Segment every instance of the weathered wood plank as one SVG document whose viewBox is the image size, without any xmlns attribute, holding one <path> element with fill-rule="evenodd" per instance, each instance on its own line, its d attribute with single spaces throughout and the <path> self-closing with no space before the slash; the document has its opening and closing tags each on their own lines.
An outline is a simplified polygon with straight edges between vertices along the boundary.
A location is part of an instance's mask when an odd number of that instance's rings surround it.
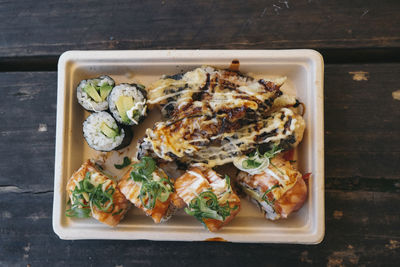
<svg viewBox="0 0 400 267">
<path fill-rule="evenodd" d="M 117 241 L 62 241 L 57 238 L 51 229 L 52 194 L 33 194 L 9 193 L 1 195 L 0 210 L 0 265 L 7 266 L 31 264 L 31 266 L 41 265 L 56 266 L 72 265 L 77 266 L 92 266 L 105 265 L 110 266 L 139 264 L 141 266 L 173 266 L 178 263 L 187 266 L 203 266 L 212 261 L 214 266 L 260 266 L 260 260 L 269 266 L 304 265 L 327 266 L 354 265 L 362 266 L 369 265 L 394 266 L 398 263 L 400 244 L 400 229 L 396 226 L 400 224 L 398 213 L 400 198 L 399 194 L 390 193 L 329 191 L 326 195 L 326 238 L 320 245 L 314 246 L 292 245 L 244 244 L 198 242 L 194 243 L 186 242 Z"/>
<path fill-rule="evenodd" d="M 350 1 L 339 0 L 335 1 L 309 0 L 291 1 L 287 0 L 245 1 L 188 1 L 178 0 L 120 1 L 62 0 L 48 1 L 13 1 L 1 0 L 0 5 L 0 16 L 2 20 L 0 27 L 0 57 L 51 55 L 58 55 L 68 49 L 169 49 L 244 48 L 249 49 L 296 48 L 303 47 L 320 49 L 355 48 L 400 48 L 400 20 L 398 14 L 400 2 L 395 0 L 369 1 L 362 0 Z"/>
<path fill-rule="evenodd" d="M 386 178 L 399 179 L 400 169 L 400 120 L 400 102 L 393 99 L 392 92 L 398 90 L 399 86 L 397 81 L 400 74 L 400 64 L 377 64 L 367 65 L 327 65 L 325 69 L 325 113 L 326 169 L 327 177 L 353 177 Z"/>
<path fill-rule="evenodd" d="M 39 192 L 48 191 L 53 189 L 53 185 L 52 181 L 54 176 L 55 133 L 56 97 L 57 92 L 56 77 L 56 73 L 53 72 L 49 73 L 0 73 L 0 90 L 2 97 L 0 101 L 0 114 L 1 118 L 0 133 L 1 138 L 0 147 L 1 160 L 0 161 L 0 186 L 3 186 L 3 190 L 18 190 Z"/>
</svg>

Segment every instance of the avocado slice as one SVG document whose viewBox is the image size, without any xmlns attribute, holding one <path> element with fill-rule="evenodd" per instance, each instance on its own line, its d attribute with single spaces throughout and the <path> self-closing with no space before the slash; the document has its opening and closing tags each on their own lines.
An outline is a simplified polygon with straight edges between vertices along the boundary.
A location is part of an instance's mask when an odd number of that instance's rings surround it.
<svg viewBox="0 0 400 267">
<path fill-rule="evenodd" d="M 131 96 L 120 96 L 116 102 L 116 106 L 120 116 L 121 116 L 122 121 L 125 123 L 129 123 L 132 121 L 128 118 L 127 114 L 127 111 L 131 109 L 134 105 L 134 102 Z"/>
<path fill-rule="evenodd" d="M 110 138 L 113 138 L 119 135 L 119 133 L 118 129 L 114 129 L 110 127 L 105 123 L 103 122 L 100 127 L 101 132 L 106 136 Z"/>
<path fill-rule="evenodd" d="M 89 84 L 87 84 L 83 89 L 83 91 L 87 93 L 92 99 L 98 103 L 102 101 L 102 99 L 98 93 L 96 89 L 93 85 Z"/>
<path fill-rule="evenodd" d="M 103 102 L 107 97 L 112 89 L 112 86 L 107 83 L 105 84 L 103 84 L 100 88 L 100 95 Z"/>
</svg>

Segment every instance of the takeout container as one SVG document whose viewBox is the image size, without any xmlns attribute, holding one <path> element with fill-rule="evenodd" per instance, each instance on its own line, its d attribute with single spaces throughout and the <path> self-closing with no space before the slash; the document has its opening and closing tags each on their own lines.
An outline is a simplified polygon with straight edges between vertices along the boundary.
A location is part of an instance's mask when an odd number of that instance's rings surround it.
<svg viewBox="0 0 400 267">
<path fill-rule="evenodd" d="M 223 240 L 234 242 L 291 243 L 317 244 L 322 241 L 324 234 L 324 161 L 323 94 L 323 60 L 321 54 L 312 50 L 154 50 L 143 51 L 68 51 L 61 55 L 58 65 L 58 86 L 56 148 L 53 214 L 53 227 L 56 234 L 62 239 L 135 239 L 192 241 L 207 240 Z M 120 162 L 124 155 L 135 155 L 137 139 L 143 136 L 146 128 L 151 126 L 159 118 L 158 111 L 153 111 L 143 123 L 133 128 L 135 138 L 129 148 L 119 153 L 98 153 L 88 147 L 84 140 L 82 132 L 82 123 L 89 113 L 80 106 L 76 99 L 76 87 L 80 80 L 99 76 L 103 74 L 110 75 L 117 83 L 126 82 L 136 82 L 147 85 L 158 79 L 164 74 L 172 74 L 193 69 L 202 65 L 210 65 L 226 69 L 234 58 L 240 60 L 240 72 L 249 73 L 256 77 L 271 78 L 286 76 L 287 78 L 282 90 L 296 95 L 306 105 L 306 112 L 304 116 L 306 127 L 304 138 L 297 150 L 297 161 L 299 170 L 303 173 L 311 172 L 308 199 L 300 210 L 290 215 L 288 219 L 271 222 L 266 220 L 256 206 L 242 198 L 242 208 L 237 217 L 220 231 L 215 233 L 208 232 L 196 219 L 180 211 L 167 222 L 157 225 L 134 206 L 117 227 L 112 228 L 102 224 L 93 219 L 72 219 L 65 216 L 67 198 L 66 193 L 66 184 L 71 175 L 89 157 L 107 158 L 106 169 L 116 177 L 122 174 L 112 167 L 114 162 Z"/>
</svg>

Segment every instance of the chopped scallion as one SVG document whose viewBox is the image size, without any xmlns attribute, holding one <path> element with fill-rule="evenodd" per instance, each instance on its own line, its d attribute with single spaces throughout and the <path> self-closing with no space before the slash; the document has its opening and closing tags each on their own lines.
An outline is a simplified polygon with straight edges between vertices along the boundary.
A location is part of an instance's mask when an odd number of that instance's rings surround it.
<svg viewBox="0 0 400 267">
<path fill-rule="evenodd" d="M 122 164 L 114 164 L 115 168 L 118 169 L 122 169 L 130 165 L 131 163 L 131 161 L 129 157 L 124 157 Z"/>
</svg>

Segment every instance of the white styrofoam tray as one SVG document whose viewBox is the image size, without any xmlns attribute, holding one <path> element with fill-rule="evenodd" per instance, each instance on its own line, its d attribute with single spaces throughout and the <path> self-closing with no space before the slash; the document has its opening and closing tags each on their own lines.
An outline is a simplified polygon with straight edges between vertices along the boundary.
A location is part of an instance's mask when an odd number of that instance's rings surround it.
<svg viewBox="0 0 400 267">
<path fill-rule="evenodd" d="M 132 239 L 197 241 L 217 237 L 233 242 L 303 243 L 314 244 L 322 241 L 324 233 L 324 157 L 323 112 L 323 60 L 321 55 L 313 50 L 171 50 L 155 51 L 68 51 L 61 55 L 58 65 L 58 92 L 54 196 L 53 211 L 53 227 L 56 234 L 63 239 Z M 309 182 L 309 193 L 307 201 L 302 208 L 287 219 L 274 222 L 265 220 L 255 205 L 243 199 L 241 211 L 235 219 L 217 233 L 210 233 L 194 218 L 181 211 L 165 223 L 158 225 L 136 208 L 132 208 L 117 227 L 112 228 L 102 224 L 93 219 L 70 219 L 65 216 L 66 204 L 66 183 L 74 171 L 89 157 L 107 157 L 107 169 L 116 177 L 120 175 L 113 166 L 123 155 L 135 155 L 137 139 L 143 136 L 146 128 L 151 126 L 159 117 L 159 112 L 153 110 L 143 123 L 133 128 L 135 137 L 130 146 L 121 153 L 98 153 L 88 147 L 82 135 L 82 123 L 89 113 L 77 103 L 75 90 L 80 80 L 108 74 L 118 83 L 125 82 L 136 82 L 147 85 L 158 79 L 164 74 L 172 74 L 193 69 L 204 64 L 227 69 L 234 58 L 240 60 L 240 71 L 251 74 L 256 77 L 271 78 L 282 76 L 288 76 L 282 90 L 296 95 L 306 106 L 306 112 L 304 116 L 306 127 L 304 138 L 297 150 L 297 161 L 299 170 L 303 173 L 311 172 L 312 176 Z"/>
</svg>

